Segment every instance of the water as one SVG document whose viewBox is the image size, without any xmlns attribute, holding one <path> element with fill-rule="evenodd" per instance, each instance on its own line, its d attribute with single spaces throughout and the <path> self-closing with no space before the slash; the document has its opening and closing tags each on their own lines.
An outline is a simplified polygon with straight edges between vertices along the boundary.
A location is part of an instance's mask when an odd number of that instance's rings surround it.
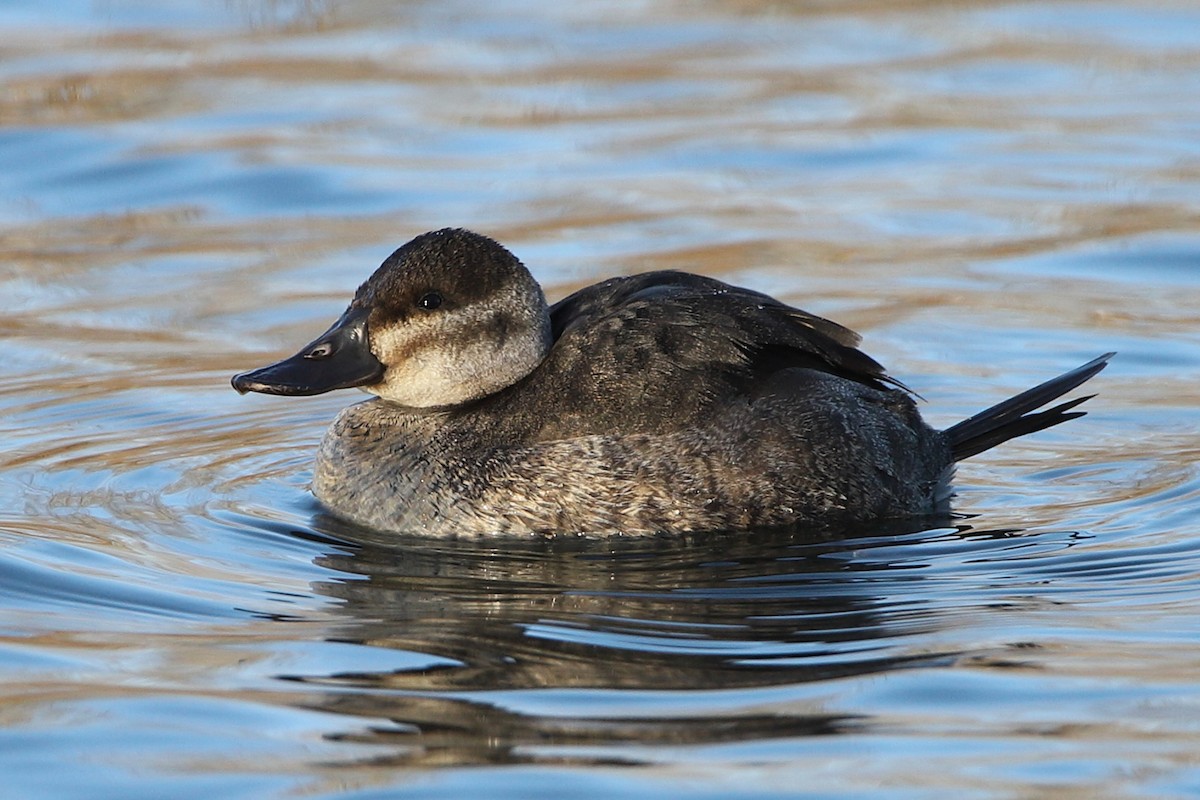
<svg viewBox="0 0 1200 800">
<path fill-rule="evenodd" d="M 0 366 L 0 769 L 5 797 L 772 797 L 1188 797 L 1200 794 L 1200 401 L 1200 13 L 1188 3 L 814 3 L 478 4 L 100 0 L 0 5 L 0 292 L 5 355 Z M 955 519 L 929 529 L 864 530 L 840 540 L 708 537 L 686 542 L 462 543 L 355 537 L 321 514 L 306 492 L 313 447 L 347 395 L 294 400 L 234 395 L 228 375 L 291 351 L 336 318 L 351 291 L 396 244 L 444 224 L 473 227 L 509 243 L 555 296 L 606 275 L 667 267 L 692 269 L 767 291 L 863 331 L 868 350 L 927 398 L 926 416 L 941 426 L 1112 348 L 1121 354 L 1096 381 L 1090 416 L 961 465 Z"/>
</svg>

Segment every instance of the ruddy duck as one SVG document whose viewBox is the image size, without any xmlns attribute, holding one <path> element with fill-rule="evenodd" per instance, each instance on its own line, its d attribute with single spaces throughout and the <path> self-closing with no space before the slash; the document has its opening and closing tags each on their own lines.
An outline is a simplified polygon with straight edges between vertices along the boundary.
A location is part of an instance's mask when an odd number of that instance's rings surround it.
<svg viewBox="0 0 1200 800">
<path fill-rule="evenodd" d="M 509 534 L 642 534 L 811 525 L 823 527 L 930 513 L 945 498 L 953 464 L 1012 438 L 1080 417 L 1080 397 L 1043 411 L 1037 410 L 1100 372 L 1113 354 L 1107 354 L 939 432 L 922 421 L 910 392 L 858 348 L 859 336 L 846 328 L 756 292 L 690 273 L 656 272 L 605 280 L 548 307 L 540 287 L 515 255 L 485 236 L 458 228 L 421 234 L 394 252 L 358 290 L 348 308 L 329 330 L 288 359 L 233 377 L 234 389 L 282 395 L 312 395 L 357 386 L 377 397 L 342 410 L 318 449 L 312 491 L 335 514 L 377 529 L 442 536 Z"/>
</svg>

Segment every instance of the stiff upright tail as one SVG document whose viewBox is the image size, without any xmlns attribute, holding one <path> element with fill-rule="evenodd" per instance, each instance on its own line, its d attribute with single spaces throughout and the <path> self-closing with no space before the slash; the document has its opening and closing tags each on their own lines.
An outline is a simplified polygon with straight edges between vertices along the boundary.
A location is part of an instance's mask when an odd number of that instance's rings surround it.
<svg viewBox="0 0 1200 800">
<path fill-rule="evenodd" d="M 1095 395 L 1090 395 L 1074 399 L 1040 412 L 1036 410 L 1082 384 L 1100 372 L 1115 354 L 1110 352 L 1066 373 L 1025 391 L 952 426 L 945 431 L 949 439 L 953 460 L 958 461 L 968 458 L 1013 438 L 1045 429 L 1071 419 L 1084 416 L 1086 412 L 1071 410 Z"/>
</svg>

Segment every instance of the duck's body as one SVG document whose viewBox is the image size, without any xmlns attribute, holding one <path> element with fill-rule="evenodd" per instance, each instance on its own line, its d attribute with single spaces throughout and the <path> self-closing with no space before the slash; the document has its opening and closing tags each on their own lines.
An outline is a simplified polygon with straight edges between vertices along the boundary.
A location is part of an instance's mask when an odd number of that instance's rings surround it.
<svg viewBox="0 0 1200 800">
<path fill-rule="evenodd" d="M 523 392 L 464 410 L 413 411 L 375 399 L 345 409 L 330 428 L 319 450 L 312 489 L 332 511 L 371 527 L 445 535 L 590 532 L 640 533 L 762 527 L 916 514 L 933 510 L 935 488 L 951 461 L 945 437 L 922 424 L 909 398 L 899 391 L 880 391 L 813 370 L 784 371 L 763 385 L 761 395 L 681 408 L 682 425 L 660 420 L 643 427 L 633 423 L 647 411 L 631 398 L 628 421 L 619 419 L 623 397 L 614 394 L 609 400 L 611 429 L 585 423 L 576 430 L 545 407 L 547 417 L 507 413 Z M 708 405 L 706 418 L 696 412 Z"/>
<path fill-rule="evenodd" d="M 1001 441 L 1078 416 L 1073 402 L 1038 414 L 1029 413 L 1096 374 L 1106 356 L 941 433 L 924 424 L 909 393 L 858 349 L 856 333 L 762 295 L 699 276 L 668 271 L 618 278 L 581 290 L 548 309 L 537 285 L 519 261 L 495 242 L 467 231 L 444 230 L 419 237 L 395 252 L 361 289 L 336 326 L 291 359 L 234 378 L 236 389 L 306 395 L 356 385 L 380 396 L 342 411 L 320 446 L 312 490 L 331 511 L 361 524 L 388 530 L 444 535 L 680 532 L 854 522 L 934 512 L 955 462 Z"/>
</svg>

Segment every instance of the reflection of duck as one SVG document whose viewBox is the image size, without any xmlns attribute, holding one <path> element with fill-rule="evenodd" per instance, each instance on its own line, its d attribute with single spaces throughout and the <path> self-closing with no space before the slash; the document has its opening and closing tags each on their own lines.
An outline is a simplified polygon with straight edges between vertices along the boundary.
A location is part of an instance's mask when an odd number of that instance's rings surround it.
<svg viewBox="0 0 1200 800">
<path fill-rule="evenodd" d="M 917 654 L 869 644 L 879 638 L 908 637 L 930 628 L 931 620 L 895 614 L 889 603 L 906 607 L 923 576 L 911 573 L 912 561 L 895 560 L 891 547 L 937 541 L 949 548 L 961 538 L 954 529 L 923 530 L 923 524 L 871 526 L 869 535 L 798 537 L 786 530 L 691 535 L 682 548 L 676 538 L 629 538 L 597 544 L 586 540 L 443 541 L 373 532 L 318 517 L 322 530 L 353 544 L 348 552 L 331 551 L 317 562 L 346 576 L 313 585 L 317 593 L 330 597 L 344 623 L 333 627 L 334 639 L 436 656 L 443 664 L 391 673 L 357 673 L 337 679 L 351 686 L 427 691 L 546 687 L 656 690 L 775 685 L 862 674 L 939 661 L 949 654 L 924 650 Z"/>
<path fill-rule="evenodd" d="M 303 396 L 357 385 L 379 398 L 344 410 L 328 431 L 318 453 L 313 492 L 335 513 L 376 528 L 444 535 L 511 533 L 684 531 L 838 523 L 926 513 L 933 510 L 953 463 L 1012 438 L 1079 416 L 1077 399 L 1038 413 L 1039 408 L 1097 374 L 1111 353 L 940 432 L 922 422 L 910 394 L 860 349 L 854 332 L 758 293 L 687 273 L 661 272 L 617 278 L 583 289 L 548 309 L 538 283 L 504 247 L 476 233 L 449 229 L 421 235 L 396 251 L 359 289 L 347 310 L 327 332 L 289 359 L 233 377 L 237 390 Z"/>
<path fill-rule="evenodd" d="M 938 630 L 962 608 L 962 580 L 927 586 L 928 547 L 965 556 L 1005 544 L 1003 534 L 872 525 L 870 536 L 797 537 L 790 531 L 703 534 L 668 538 L 437 541 L 363 529 L 318 515 L 318 531 L 344 541 L 317 560 L 334 573 L 313 587 L 329 599 L 326 635 L 330 640 L 397 651 L 394 666 L 334 673 L 289 674 L 288 679 L 308 685 L 304 705 L 339 715 L 337 738 L 393 747 L 392 756 L 373 751 L 375 764 L 592 763 L 654 759 L 657 747 L 769 740 L 860 731 L 875 723 L 827 700 L 859 676 L 944 667 L 968 658 L 973 663 L 1009 663 L 1019 655 L 1004 648 L 966 651 L 920 635 Z M 817 691 L 799 688 L 819 681 Z"/>
</svg>

